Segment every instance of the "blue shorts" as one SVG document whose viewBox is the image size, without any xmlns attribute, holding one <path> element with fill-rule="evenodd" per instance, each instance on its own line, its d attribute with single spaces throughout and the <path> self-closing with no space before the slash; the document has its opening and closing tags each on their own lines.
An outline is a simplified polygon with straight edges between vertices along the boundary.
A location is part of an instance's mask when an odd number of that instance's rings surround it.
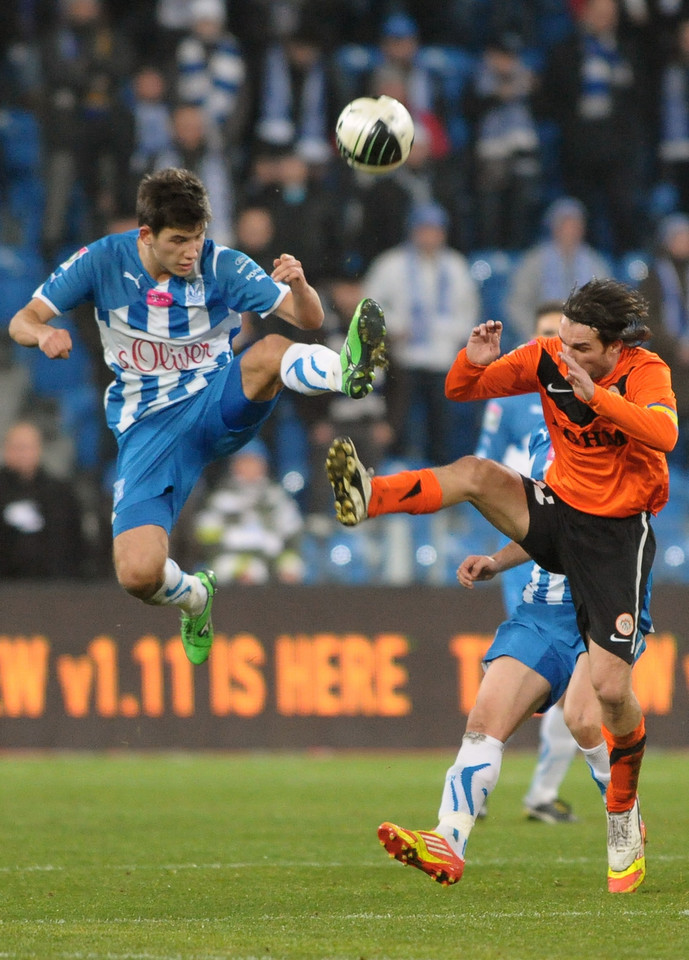
<svg viewBox="0 0 689 960">
<path fill-rule="evenodd" d="M 563 604 L 527 603 L 521 602 L 511 617 L 499 626 L 492 644 L 482 661 L 487 664 L 501 656 L 509 656 L 529 667 L 547 680 L 551 688 L 550 695 L 541 709 L 544 710 L 559 700 L 566 689 L 579 656 L 587 650 L 578 630 L 574 606 L 569 603 Z"/>
<path fill-rule="evenodd" d="M 558 701 L 567 688 L 578 658 L 587 649 L 578 629 L 576 613 L 573 603 L 567 602 L 559 604 L 531 603 L 521 602 L 513 615 L 499 626 L 494 639 L 483 660 L 485 665 L 502 656 L 509 656 L 527 666 L 546 679 L 552 689 L 540 709 L 542 713 Z M 649 611 L 651 585 L 649 580 L 639 621 L 640 642 L 636 646 L 636 660 L 646 647 L 644 636 L 654 630 Z"/>
<path fill-rule="evenodd" d="M 240 362 L 236 359 L 212 376 L 207 387 L 180 402 L 144 417 L 128 428 L 118 441 L 117 479 L 114 486 L 113 511 L 113 535 L 147 524 L 159 525 L 170 533 L 187 499 L 205 467 L 215 459 L 235 452 L 251 440 L 275 407 L 278 398 L 258 403 L 248 399 L 242 390 Z"/>
</svg>

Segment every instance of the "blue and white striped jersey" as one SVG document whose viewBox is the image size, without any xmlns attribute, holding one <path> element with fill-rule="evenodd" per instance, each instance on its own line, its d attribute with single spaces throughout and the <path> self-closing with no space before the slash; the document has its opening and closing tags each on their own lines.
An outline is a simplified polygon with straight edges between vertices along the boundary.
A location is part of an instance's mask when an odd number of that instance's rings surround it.
<svg viewBox="0 0 689 960">
<path fill-rule="evenodd" d="M 500 462 L 526 476 L 531 476 L 532 459 L 530 448 L 533 431 L 544 425 L 542 405 L 538 393 L 530 393 L 492 399 L 488 400 L 484 411 L 481 430 L 475 452 L 476 456 Z M 504 572 L 500 578 L 500 582 L 505 610 L 509 616 L 522 600 L 524 588 L 530 574 L 530 568 L 526 563 Z M 500 547 L 509 542 L 509 538 L 503 536 L 500 540 Z"/>
<path fill-rule="evenodd" d="M 172 405 L 204 388 L 215 373 L 229 363 L 233 356 L 231 342 L 241 327 L 240 312 L 253 311 L 264 316 L 275 310 L 290 288 L 274 281 L 249 256 L 206 239 L 194 272 L 188 279 L 174 276 L 158 284 L 144 269 L 137 251 L 138 229 L 124 233 L 108 235 L 81 249 L 60 266 L 34 294 L 60 315 L 81 303 L 93 301 L 107 365 L 116 377 L 105 393 L 106 421 L 117 437 L 146 414 Z"/>
<path fill-rule="evenodd" d="M 530 577 L 523 591 L 522 600 L 526 603 L 537 603 L 554 604 L 571 603 L 572 599 L 568 581 L 564 575 L 549 572 L 533 562 Z M 546 479 L 547 470 L 553 459 L 553 448 L 545 421 L 541 414 L 540 423 L 533 428 L 529 445 L 531 464 L 530 476 L 536 479 Z"/>
<path fill-rule="evenodd" d="M 526 476 L 530 475 L 530 456 L 529 447 L 532 433 L 543 421 L 543 412 L 539 395 L 534 393 L 490 399 L 486 402 L 482 425 L 475 452 L 476 456 L 497 461 L 511 467 Z"/>
</svg>

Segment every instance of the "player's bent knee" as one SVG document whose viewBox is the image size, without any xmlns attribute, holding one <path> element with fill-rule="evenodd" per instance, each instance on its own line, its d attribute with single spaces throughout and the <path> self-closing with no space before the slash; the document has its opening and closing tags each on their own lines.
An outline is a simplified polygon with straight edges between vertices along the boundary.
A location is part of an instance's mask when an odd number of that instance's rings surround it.
<svg viewBox="0 0 689 960">
<path fill-rule="evenodd" d="M 574 718 L 565 716 L 565 722 L 572 736 L 580 748 L 585 749 L 591 749 L 597 746 L 601 741 L 601 721 L 600 714 L 598 714 L 598 723 L 594 723 L 590 717 L 582 716 L 578 716 Z"/>
<path fill-rule="evenodd" d="M 143 601 L 150 599 L 160 587 L 162 582 L 162 577 L 159 572 L 147 568 L 124 559 L 115 563 L 115 571 L 119 585 L 132 596 Z"/>
<path fill-rule="evenodd" d="M 283 385 L 281 377 L 281 361 L 287 349 L 292 345 L 292 341 L 277 334 L 269 334 L 254 344 L 240 355 L 242 386 L 245 394 L 249 399 L 262 401 L 271 399 L 281 390 Z"/>
<path fill-rule="evenodd" d="M 615 675 L 611 677 L 602 677 L 593 681 L 593 685 L 596 696 L 600 704 L 606 708 L 615 710 L 624 707 L 632 695 L 631 685 Z"/>
<path fill-rule="evenodd" d="M 571 708 L 566 701 L 563 710 L 564 719 L 567 727 L 579 746 L 586 750 L 600 744 L 601 736 L 601 711 L 597 700 L 584 706 Z"/>
<path fill-rule="evenodd" d="M 486 461 L 470 454 L 457 460 L 445 468 L 451 476 L 454 485 L 461 489 L 468 496 L 480 492 L 485 472 L 483 468 Z"/>
<path fill-rule="evenodd" d="M 473 500 L 485 497 L 486 492 L 497 487 L 499 482 L 503 479 L 503 471 L 500 465 L 493 461 L 471 455 L 459 459 L 446 468 L 452 475 L 454 485 L 464 498 Z"/>
<path fill-rule="evenodd" d="M 278 334 L 269 334 L 262 338 L 241 354 L 240 359 L 242 371 L 254 373 L 261 371 L 265 374 L 279 376 L 282 358 L 287 349 L 292 345 L 292 341 Z"/>
</svg>

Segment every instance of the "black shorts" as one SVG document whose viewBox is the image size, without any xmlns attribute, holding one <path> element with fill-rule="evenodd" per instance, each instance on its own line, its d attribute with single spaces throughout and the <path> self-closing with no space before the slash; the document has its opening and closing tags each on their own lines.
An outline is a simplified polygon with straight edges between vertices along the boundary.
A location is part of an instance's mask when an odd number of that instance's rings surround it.
<svg viewBox="0 0 689 960">
<path fill-rule="evenodd" d="M 646 512 L 622 518 L 598 516 L 579 511 L 562 501 L 545 482 L 523 478 L 529 509 L 529 531 L 521 545 L 534 560 L 548 571 L 565 574 L 569 581 L 580 633 L 586 643 L 590 640 L 631 664 L 639 641 L 638 627 L 647 581 L 655 554 L 655 538 Z"/>
</svg>

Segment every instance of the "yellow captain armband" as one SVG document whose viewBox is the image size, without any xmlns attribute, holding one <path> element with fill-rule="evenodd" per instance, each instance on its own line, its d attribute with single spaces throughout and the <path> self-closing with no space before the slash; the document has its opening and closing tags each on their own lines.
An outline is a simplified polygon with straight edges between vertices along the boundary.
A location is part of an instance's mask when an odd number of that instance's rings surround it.
<svg viewBox="0 0 689 960">
<path fill-rule="evenodd" d="M 666 414 L 672 421 L 674 425 L 678 428 L 678 417 L 676 411 L 672 408 L 664 404 L 658 403 L 654 403 L 647 406 L 648 409 L 658 410 Z"/>
</svg>

